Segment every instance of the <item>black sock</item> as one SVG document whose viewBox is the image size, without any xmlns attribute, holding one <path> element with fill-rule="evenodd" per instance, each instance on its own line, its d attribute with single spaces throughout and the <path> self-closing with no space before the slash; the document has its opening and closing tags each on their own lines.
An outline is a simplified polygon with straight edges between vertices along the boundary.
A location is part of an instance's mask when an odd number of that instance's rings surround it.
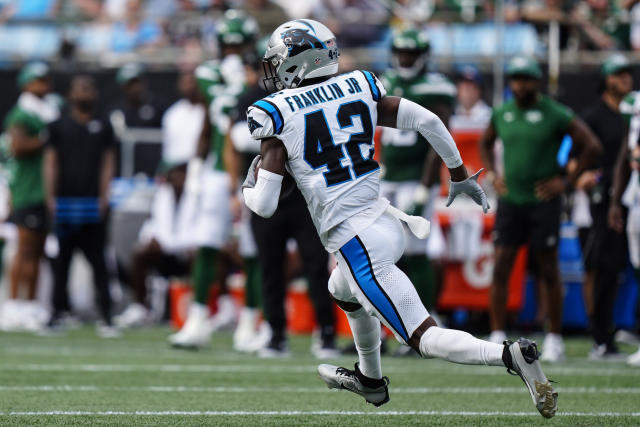
<svg viewBox="0 0 640 427">
<path fill-rule="evenodd" d="M 505 344 L 503 350 L 502 356 L 502 360 L 505 366 L 509 369 L 513 369 L 513 363 L 512 356 L 509 350 L 509 346 Z"/>
<path fill-rule="evenodd" d="M 361 383 L 365 386 L 371 388 L 378 388 L 386 385 L 384 378 L 378 379 L 368 377 L 361 373 L 357 362 L 355 365 L 355 372 L 356 376 Z"/>
</svg>

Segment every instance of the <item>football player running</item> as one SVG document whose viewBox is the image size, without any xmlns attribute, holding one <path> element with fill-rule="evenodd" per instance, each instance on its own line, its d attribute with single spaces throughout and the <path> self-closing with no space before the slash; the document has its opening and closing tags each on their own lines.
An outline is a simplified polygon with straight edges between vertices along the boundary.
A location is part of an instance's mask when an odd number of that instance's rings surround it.
<svg viewBox="0 0 640 427">
<path fill-rule="evenodd" d="M 290 172 L 305 198 L 323 244 L 339 261 L 329 280 L 329 291 L 348 317 L 359 357 L 354 370 L 323 364 L 318 367 L 318 373 L 330 388 L 346 389 L 364 397 L 367 402 L 380 406 L 389 400 L 387 376 L 383 378 L 380 359 L 380 320 L 390 329 L 401 343 L 408 345 L 425 358 L 436 357 L 456 363 L 501 366 L 522 378 L 538 411 L 545 417 L 552 417 L 557 409 L 557 394 L 540 368 L 536 343 L 523 339 L 502 345 L 480 340 L 465 332 L 438 327 L 421 302 L 411 281 L 395 264 L 405 249 L 404 233 L 399 217 L 406 221 L 415 233 L 424 236 L 426 230 L 416 226 L 415 219 L 390 206 L 388 200 L 379 197 L 380 170 L 373 158 L 373 134 L 376 125 L 417 131 L 428 141 L 445 163 L 451 174 L 448 205 L 460 194 L 467 194 L 486 211 L 489 207 L 484 192 L 476 181 L 480 171 L 469 177 L 453 139 L 440 119 L 430 111 L 406 99 L 390 96 L 371 72 L 359 71 L 337 75 L 339 54 L 334 35 L 325 25 L 311 20 L 295 20 L 283 24 L 272 34 L 264 57 L 265 83 L 273 84 L 279 91 L 253 104 L 247 111 L 249 127 L 253 137 L 261 140 L 261 156 L 255 159 L 245 181 L 243 192 L 246 205 L 258 215 L 268 217 L 276 211 L 285 169 Z"/>
</svg>

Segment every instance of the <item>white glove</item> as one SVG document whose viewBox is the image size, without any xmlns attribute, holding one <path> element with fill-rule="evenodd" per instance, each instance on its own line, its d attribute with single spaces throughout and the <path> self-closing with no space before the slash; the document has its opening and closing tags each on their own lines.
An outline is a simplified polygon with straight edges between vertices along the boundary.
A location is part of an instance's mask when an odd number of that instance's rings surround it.
<svg viewBox="0 0 640 427">
<path fill-rule="evenodd" d="M 262 157 L 258 154 L 253 160 L 248 170 L 247 175 L 242 185 L 242 189 L 249 188 L 254 188 L 256 184 L 256 178 L 255 180 L 256 173 L 255 171 L 258 163 Z"/>
<path fill-rule="evenodd" d="M 449 193 L 446 205 L 447 207 L 451 205 L 456 196 L 463 193 L 468 195 L 475 202 L 482 207 L 484 213 L 487 213 L 490 207 L 488 203 L 486 195 L 482 187 L 478 184 L 477 179 L 484 169 L 482 168 L 470 177 L 461 182 L 454 182 L 450 180 L 449 185 L 450 183 Z"/>
<path fill-rule="evenodd" d="M 199 194 L 201 190 L 201 172 L 203 164 L 203 160 L 199 157 L 194 157 L 188 162 L 185 183 L 185 190 L 190 193 Z"/>
</svg>

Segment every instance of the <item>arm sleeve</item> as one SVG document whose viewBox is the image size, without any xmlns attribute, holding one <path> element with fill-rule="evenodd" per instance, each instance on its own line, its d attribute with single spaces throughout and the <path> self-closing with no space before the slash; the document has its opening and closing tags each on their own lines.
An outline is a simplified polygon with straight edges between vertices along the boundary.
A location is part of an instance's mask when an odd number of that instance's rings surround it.
<svg viewBox="0 0 640 427">
<path fill-rule="evenodd" d="M 460 154 L 452 137 L 443 123 L 435 114 L 415 103 L 406 99 L 402 98 L 399 104 L 397 116 L 397 128 L 404 130 L 412 130 L 417 131 L 430 143 L 449 169 L 457 168 L 463 164 Z"/>
<path fill-rule="evenodd" d="M 281 187 L 283 176 L 268 171 L 263 169 L 259 169 L 258 174 L 258 178 L 255 187 L 251 188 L 248 187 L 243 189 L 243 194 L 245 203 L 253 212 L 262 217 L 267 218 L 271 217 L 275 212 L 277 208 L 280 195 Z"/>
</svg>

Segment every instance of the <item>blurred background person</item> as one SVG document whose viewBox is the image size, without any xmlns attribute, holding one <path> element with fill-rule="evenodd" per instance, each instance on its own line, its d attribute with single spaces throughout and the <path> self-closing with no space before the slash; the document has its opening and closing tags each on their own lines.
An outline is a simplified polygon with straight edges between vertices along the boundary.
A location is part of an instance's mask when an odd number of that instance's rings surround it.
<svg viewBox="0 0 640 427">
<path fill-rule="evenodd" d="M 197 206 L 194 199 L 183 196 L 186 173 L 186 162 L 170 164 L 162 163 L 160 174 L 164 179 L 158 186 L 153 199 L 150 215 L 140 230 L 133 254 L 130 278 L 135 300 L 119 315 L 114 318 L 114 323 L 121 329 L 149 324 L 152 320 L 147 289 L 149 276 L 156 275 L 168 279 L 176 277 L 189 277 L 194 250 L 193 233 L 197 233 L 192 220 Z"/>
<path fill-rule="evenodd" d="M 558 267 L 558 246 L 561 209 L 561 196 L 569 186 L 573 186 L 578 176 L 593 163 L 600 152 L 599 142 L 587 126 L 566 107 L 540 93 L 541 70 L 536 60 L 525 57 L 514 57 L 507 66 L 510 87 L 514 98 L 493 110 L 491 120 L 482 138 L 480 148 L 488 179 L 499 194 L 499 198 L 494 229 L 495 259 L 489 309 L 491 328 L 490 342 L 502 343 L 506 338 L 505 328 L 508 282 L 519 247 L 528 243 L 536 264 L 536 278 L 546 286 L 545 296 L 548 313 L 548 329 L 542 348 L 541 360 L 558 363 L 564 359 L 564 345 L 562 337 L 562 308 L 563 296 Z M 563 138 L 568 133 L 581 153 L 576 167 L 572 174 L 565 176 L 556 159 Z M 503 140 L 504 177 L 495 174 L 494 145 L 496 138 Z"/>
<path fill-rule="evenodd" d="M 170 164 L 187 163 L 194 155 L 206 118 L 205 106 L 197 86 L 196 79 L 192 70 L 182 70 L 178 78 L 178 88 L 181 99 L 168 108 L 163 117 L 162 128 L 163 162 Z M 206 276 L 206 289 L 203 296 L 198 292 L 198 279 L 193 281 L 195 292 L 195 302 L 190 306 L 186 322 L 178 333 L 170 336 L 169 341 L 172 345 L 182 346 L 180 338 L 187 335 L 186 346 L 192 345 L 190 340 L 195 331 L 204 330 L 199 335 L 207 335 L 207 340 L 202 345 L 208 344 L 208 324 L 209 310 L 206 305 L 208 294 L 208 289 L 214 278 L 214 274 Z M 200 261 L 207 269 L 214 271 L 213 263 L 217 261 L 212 256 Z M 195 275 L 200 274 L 195 265 L 191 273 Z M 193 235 L 194 241 L 199 236 Z M 199 344 L 205 338 L 200 338 Z M 195 214 L 192 222 L 197 218 Z M 190 331 L 188 335 L 183 332 Z M 191 197 L 187 193 L 186 197 Z"/>
<path fill-rule="evenodd" d="M 114 114 L 119 115 L 115 120 L 123 121 L 126 128 L 157 128 L 161 127 L 163 113 L 166 109 L 161 98 L 156 94 L 151 93 L 148 88 L 144 76 L 144 69 L 142 65 L 135 63 L 128 63 L 119 68 L 116 74 L 116 82 L 120 90 L 119 98 L 111 109 L 111 120 L 114 121 Z"/>
<path fill-rule="evenodd" d="M 483 82 L 482 77 L 478 69 L 472 65 L 463 65 L 457 69 L 456 84 L 457 101 L 454 113 L 454 119 L 457 123 L 464 122 L 465 127 L 481 126 L 485 128 L 491 116 L 492 108 L 483 100 Z"/>
<path fill-rule="evenodd" d="M 640 135 L 640 115 L 637 107 L 640 103 L 640 92 L 634 90 L 624 98 L 620 105 L 620 110 L 625 126 L 625 139 L 620 149 L 613 173 L 613 179 L 608 214 L 608 226 L 617 233 L 625 232 L 625 221 L 628 241 L 629 256 L 634 273 L 636 281 L 640 281 L 640 148 L 638 139 Z M 635 353 L 627 357 L 627 363 L 632 366 L 640 367 L 640 346 Z M 632 335 L 630 340 L 632 344 L 638 344 L 636 337 Z M 636 319 L 636 328 L 640 323 L 640 319 Z M 628 214 L 625 219 L 625 208 L 628 208 Z M 616 338 L 624 331 L 616 332 Z"/>
<path fill-rule="evenodd" d="M 596 163 L 578 177 L 576 184 L 576 188 L 586 191 L 589 197 L 592 222 L 584 242 L 583 253 L 585 268 L 593 280 L 591 292 L 592 313 L 590 319 L 594 345 L 589 355 L 589 359 L 619 358 L 620 354 L 614 340 L 613 313 L 618 287 L 628 260 L 626 233 L 608 227 L 608 215 L 615 163 L 625 138 L 625 126 L 619 107 L 625 96 L 632 90 L 633 82 L 630 62 L 621 54 L 614 54 L 605 60 L 601 67 L 602 91 L 600 98 L 583 113 L 584 120 L 601 142 L 603 150 Z"/>
<path fill-rule="evenodd" d="M 117 336 L 117 331 L 112 324 L 112 300 L 109 290 L 110 275 L 105 262 L 106 230 L 109 207 L 109 186 L 115 172 L 115 143 L 111 125 L 96 113 L 98 93 L 92 78 L 88 76 L 76 76 L 71 81 L 68 96 L 68 107 L 59 119 L 49 125 L 47 143 L 44 160 L 44 176 L 46 199 L 50 217 L 54 220 L 54 230 L 58 241 L 59 251 L 54 264 L 54 288 L 52 301 L 53 311 L 48 326 L 53 329 L 64 327 L 64 316 L 70 314 L 71 310 L 67 288 L 70 263 L 76 249 L 80 249 L 92 267 L 100 318 L 97 328 L 98 334 L 106 338 Z"/>
<path fill-rule="evenodd" d="M 260 143 L 252 138 L 247 125 L 246 110 L 255 102 L 268 95 L 261 84 L 261 77 L 262 60 L 268 40 L 264 38 L 257 42 L 254 52 L 248 52 L 245 57 L 246 90 L 238 97 L 237 102 L 230 114 L 231 126 L 227 136 L 228 140 L 225 146 L 225 164 L 230 175 L 232 185 L 235 184 L 236 190 L 232 193 L 231 208 L 237 230 L 237 245 L 238 253 L 242 257 L 245 276 L 245 304 L 240 313 L 237 326 L 233 338 L 234 349 L 243 352 L 254 352 L 266 346 L 271 336 L 271 329 L 266 319 L 259 320 L 259 316 L 264 314 L 262 307 L 262 279 L 257 246 L 251 224 L 252 213 L 244 203 L 240 185 L 253 159 L 260 151 Z"/>
<path fill-rule="evenodd" d="M 284 8 L 279 4 L 272 0 L 245 0 L 242 6 L 243 10 L 257 22 L 260 34 L 270 34 L 285 19 L 287 15 Z"/>
<path fill-rule="evenodd" d="M 394 205 L 412 215 L 419 215 L 431 220 L 433 215 L 434 203 L 439 193 L 441 161 L 427 142 L 418 132 L 388 128 L 383 128 L 381 139 L 381 160 L 384 170 L 381 183 L 381 195 L 387 198 Z M 382 75 L 381 80 L 390 95 L 404 97 L 432 111 L 448 126 L 455 102 L 456 88 L 443 74 L 428 72 L 428 66 L 430 45 L 427 32 L 416 29 L 409 29 L 397 33 L 393 38 L 391 48 L 392 67 Z M 416 288 L 423 303 L 432 315 L 434 314 L 437 295 L 438 267 L 435 261 L 427 259 L 427 241 L 416 238 L 412 233 L 406 230 L 407 244 L 399 265 L 407 274 Z M 403 349 L 411 353 L 410 346 Z"/>
<path fill-rule="evenodd" d="M 17 83 L 21 93 L 16 103 L 4 119 L 4 129 L 8 137 L 9 165 L 9 187 L 11 195 L 11 220 L 17 227 L 17 247 L 10 271 L 9 297 L 3 308 L 3 329 L 8 330 L 39 330 L 46 322 L 47 314 L 41 306 L 35 302 L 40 268 L 40 261 L 44 254 L 44 246 L 49 225 L 43 185 L 42 164 L 47 124 L 59 118 L 59 103 L 49 95 L 51 90 L 50 68 L 44 63 L 38 62 L 28 64 L 19 71 Z"/>
<path fill-rule="evenodd" d="M 342 48 L 365 46 L 373 44 L 377 42 L 384 43 L 384 38 L 388 35 L 389 29 L 388 24 L 390 17 L 390 12 L 387 6 L 381 2 L 373 0 L 321 0 L 312 11 L 311 17 L 327 25 L 336 35 L 338 45 Z"/>
<path fill-rule="evenodd" d="M 218 41 L 223 57 L 219 63 L 207 63 L 205 68 L 198 67 L 193 78 L 200 97 L 205 101 L 205 116 L 195 147 L 189 149 L 186 191 L 198 198 L 200 205 L 198 220 L 199 230 L 196 240 L 199 246 L 193 266 L 193 279 L 195 291 L 195 301 L 191 307 L 185 324 L 181 330 L 169 338 L 172 345 L 178 347 L 201 347 L 208 343 L 212 332 L 224 328 L 235 326 L 237 319 L 237 309 L 231 296 L 227 294 L 224 279 L 220 280 L 222 294 L 217 301 L 218 310 L 212 319 L 206 303 L 211 285 L 220 275 L 221 251 L 228 241 L 231 227 L 230 199 L 235 187 L 225 167 L 224 156 L 226 138 L 230 125 L 229 114 L 236 104 L 238 96 L 244 91 L 246 80 L 243 55 L 252 50 L 258 34 L 258 26 L 254 19 L 239 10 L 228 10 L 217 23 Z"/>
<path fill-rule="evenodd" d="M 111 49 L 115 52 L 121 53 L 134 51 L 139 48 L 146 49 L 155 47 L 164 43 L 163 31 L 153 20 L 145 18 L 143 8 L 143 0 L 126 0 L 125 3 L 124 15 L 114 23 L 112 28 Z"/>
</svg>

